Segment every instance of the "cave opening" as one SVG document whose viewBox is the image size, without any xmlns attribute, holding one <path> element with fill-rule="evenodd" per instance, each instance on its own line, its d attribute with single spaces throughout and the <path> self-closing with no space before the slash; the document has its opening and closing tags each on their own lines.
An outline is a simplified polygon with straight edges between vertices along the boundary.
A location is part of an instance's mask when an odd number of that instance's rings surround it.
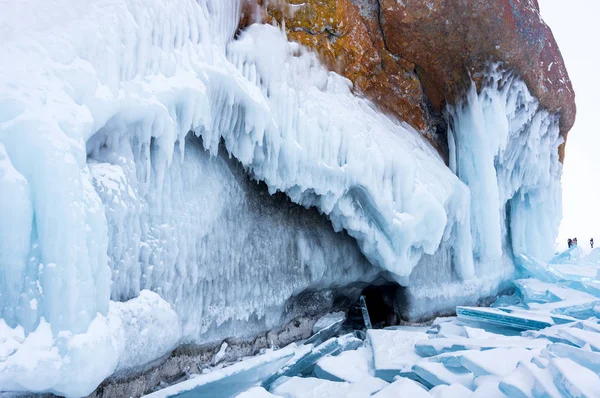
<svg viewBox="0 0 600 398">
<path fill-rule="evenodd" d="M 366 286 L 362 291 L 359 297 L 349 309 L 348 314 L 348 322 L 356 328 L 362 328 L 366 326 L 363 315 L 361 297 L 364 297 L 364 301 L 366 305 L 372 328 L 377 329 L 399 324 L 399 317 L 396 308 L 398 304 L 398 299 L 401 287 L 396 283 L 388 281 L 381 281 Z"/>
</svg>

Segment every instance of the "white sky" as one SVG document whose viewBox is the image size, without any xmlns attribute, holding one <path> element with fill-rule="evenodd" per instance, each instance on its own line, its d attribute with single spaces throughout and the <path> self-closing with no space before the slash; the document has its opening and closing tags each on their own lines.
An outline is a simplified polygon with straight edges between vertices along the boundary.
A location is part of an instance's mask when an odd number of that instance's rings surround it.
<svg viewBox="0 0 600 398">
<path fill-rule="evenodd" d="M 589 240 L 592 236 L 600 248 L 600 190 L 597 178 L 600 174 L 600 28 L 598 21 L 600 13 L 600 0 L 539 0 L 542 17 L 552 30 L 564 59 L 576 93 L 577 115 L 575 124 L 569 134 L 566 151 L 563 179 L 563 218 L 558 240 L 561 247 L 566 247 L 566 242 L 569 237 L 577 237 L 580 245 L 584 244 L 589 248 Z"/>
</svg>

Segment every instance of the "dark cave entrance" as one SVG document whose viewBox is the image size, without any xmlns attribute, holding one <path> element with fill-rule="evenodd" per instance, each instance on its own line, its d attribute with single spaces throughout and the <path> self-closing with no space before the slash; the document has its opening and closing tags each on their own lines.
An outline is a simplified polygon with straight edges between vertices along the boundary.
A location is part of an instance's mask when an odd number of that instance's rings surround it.
<svg viewBox="0 0 600 398">
<path fill-rule="evenodd" d="M 398 325 L 399 319 L 396 309 L 398 303 L 398 299 L 401 287 L 395 283 L 387 281 L 368 285 L 362 290 L 361 295 L 364 298 L 372 326 L 375 329 L 391 326 Z M 362 306 L 360 298 L 349 308 L 348 315 L 348 322 L 352 324 L 355 328 L 363 328 L 365 325 L 362 312 Z"/>
</svg>

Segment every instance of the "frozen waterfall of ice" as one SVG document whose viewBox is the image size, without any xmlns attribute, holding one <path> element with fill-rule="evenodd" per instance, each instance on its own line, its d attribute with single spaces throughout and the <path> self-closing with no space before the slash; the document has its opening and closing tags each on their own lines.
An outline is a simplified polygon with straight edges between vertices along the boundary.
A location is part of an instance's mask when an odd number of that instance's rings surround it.
<svg viewBox="0 0 600 398">
<path fill-rule="evenodd" d="M 204 342 L 276 326 L 287 299 L 309 287 L 319 289 L 342 287 L 356 280 L 368 282 L 384 269 L 403 285 L 430 279 L 415 277 L 413 268 L 443 248 L 444 262 L 436 266 L 453 275 L 453 281 L 476 281 L 501 253 L 502 231 L 509 231 L 515 249 L 543 251 L 556 223 L 557 205 L 548 198 L 558 190 L 557 119 L 541 110 L 519 81 L 504 86 L 517 88 L 473 94 L 454 114 L 453 167 L 463 184 L 417 131 L 380 114 L 371 103 L 352 95 L 350 81 L 323 69 L 316 57 L 270 26 L 252 25 L 233 41 L 240 9 L 238 0 L 118 0 L 52 1 L 0 3 L 0 259 L 0 328 L 9 338 L 0 340 L 0 390 L 50 391 L 71 396 L 86 395 L 115 370 L 136 366 L 169 352 L 178 342 Z M 282 228 L 282 216 L 272 207 L 254 203 L 241 171 L 267 184 L 270 193 L 284 192 L 292 201 L 325 214 L 337 232 L 343 230 L 357 242 L 369 265 L 345 234 L 328 234 L 322 224 Z M 506 111 L 508 122 L 484 119 L 484 127 L 511 126 L 477 141 L 488 149 L 467 145 L 471 136 L 483 133 L 473 126 L 488 101 Z M 485 179 L 495 169 L 498 183 L 493 189 Z M 510 229 L 503 212 L 508 200 L 510 204 Z M 492 206 L 500 215 L 486 217 Z M 499 278 L 485 282 L 488 290 Z"/>
<path fill-rule="evenodd" d="M 479 298 L 495 296 L 514 275 L 514 257 L 526 253 L 547 261 L 552 256 L 561 217 L 561 189 L 560 178 L 562 167 L 558 155 L 558 147 L 564 141 L 559 133 L 559 116 L 548 113 L 530 93 L 525 83 L 512 72 L 506 70 L 500 65 L 492 65 L 479 93 L 473 86 L 460 103 L 447 109 L 449 152 L 449 166 L 470 189 L 470 221 L 472 249 L 463 249 L 472 254 L 475 267 L 474 277 L 466 280 L 453 271 L 451 254 L 456 248 L 456 240 L 450 239 L 450 244 L 442 244 L 434 256 L 424 255 L 411 275 L 407 298 L 409 302 L 404 314 L 412 318 L 428 318 L 443 310 L 453 311 L 454 307 L 465 302 L 475 303 Z"/>
</svg>

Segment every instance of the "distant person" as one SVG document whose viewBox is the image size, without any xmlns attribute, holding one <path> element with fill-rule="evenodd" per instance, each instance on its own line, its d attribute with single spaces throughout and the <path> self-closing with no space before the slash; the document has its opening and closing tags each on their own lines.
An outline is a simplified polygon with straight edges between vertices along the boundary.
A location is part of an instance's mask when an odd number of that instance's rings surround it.
<svg viewBox="0 0 600 398">
<path fill-rule="evenodd" d="M 571 238 L 569 238 L 568 241 L 568 248 L 571 248 L 573 244 L 573 242 Z"/>
<path fill-rule="evenodd" d="M 579 245 L 578 244 L 576 236 L 573 240 L 572 244 L 575 246 Z"/>
<path fill-rule="evenodd" d="M 594 247 L 594 240 L 592 237 L 590 240 L 590 245 L 593 250 Z"/>
</svg>

